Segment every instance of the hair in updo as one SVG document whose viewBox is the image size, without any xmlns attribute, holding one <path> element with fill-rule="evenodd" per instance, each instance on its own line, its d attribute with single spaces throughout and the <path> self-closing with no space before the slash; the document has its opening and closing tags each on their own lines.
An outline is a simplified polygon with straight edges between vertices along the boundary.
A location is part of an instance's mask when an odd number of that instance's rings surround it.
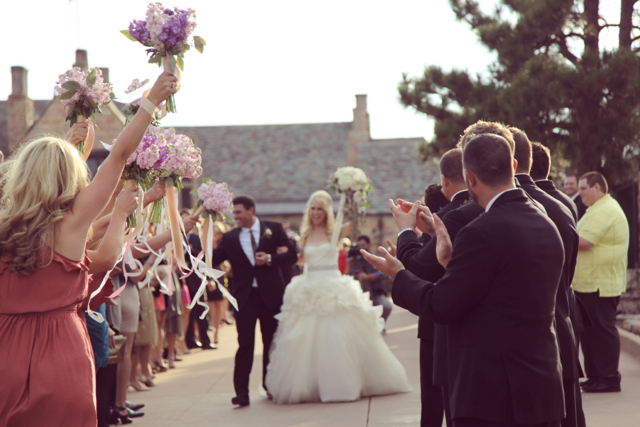
<svg viewBox="0 0 640 427">
<path fill-rule="evenodd" d="M 71 209 L 76 195 L 87 186 L 89 173 L 85 160 L 76 148 L 66 140 L 56 137 L 46 136 L 24 144 L 4 168 L 0 203 L 0 258 L 9 264 L 8 271 L 22 275 L 28 275 L 34 273 L 41 262 L 42 248 L 51 247 L 50 260 L 44 266 L 52 262 L 55 249 L 55 224 L 63 219 L 65 212 Z"/>
<path fill-rule="evenodd" d="M 304 248 L 307 239 L 313 228 L 310 216 L 311 202 L 316 201 L 322 205 L 322 207 L 326 214 L 326 218 L 324 224 L 327 235 L 331 237 L 335 226 L 335 219 L 332 204 L 332 199 L 329 193 L 323 190 L 320 190 L 313 193 L 310 197 L 307 203 L 305 213 L 302 220 L 302 224 L 300 229 L 301 239 L 301 247 Z"/>
</svg>

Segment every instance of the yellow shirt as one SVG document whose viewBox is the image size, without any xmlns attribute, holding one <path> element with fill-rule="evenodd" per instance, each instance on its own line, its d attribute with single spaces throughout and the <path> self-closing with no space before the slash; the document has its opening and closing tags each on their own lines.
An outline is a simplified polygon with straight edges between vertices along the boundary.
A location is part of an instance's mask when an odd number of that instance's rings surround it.
<svg viewBox="0 0 640 427">
<path fill-rule="evenodd" d="M 591 293 L 598 291 L 601 297 L 616 297 L 626 290 L 627 253 L 629 245 L 629 226 L 625 215 L 617 201 L 608 194 L 588 208 L 582 219 L 578 222 L 577 229 L 579 236 L 594 244 L 589 250 L 580 250 L 578 253 L 576 269 L 572 285 L 576 292 Z"/>
</svg>

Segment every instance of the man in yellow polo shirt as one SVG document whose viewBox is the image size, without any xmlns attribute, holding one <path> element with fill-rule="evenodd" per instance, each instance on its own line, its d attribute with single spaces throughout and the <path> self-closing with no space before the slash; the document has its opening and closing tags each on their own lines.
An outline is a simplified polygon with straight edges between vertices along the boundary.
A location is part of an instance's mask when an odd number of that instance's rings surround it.
<svg viewBox="0 0 640 427">
<path fill-rule="evenodd" d="M 579 179 L 579 192 L 583 202 L 588 208 L 577 226 L 579 236 L 579 249 L 575 273 L 572 285 L 576 294 L 586 307 L 594 326 L 585 329 L 580 338 L 585 361 L 585 369 L 588 379 L 581 383 L 584 392 L 616 392 L 621 390 L 620 385 L 621 378 L 618 369 L 620 350 L 620 338 L 615 324 L 616 318 L 616 309 L 621 293 L 626 290 L 627 253 L 629 244 L 629 226 L 625 215 L 618 202 L 609 195 L 607 182 L 603 175 L 597 172 L 589 172 Z"/>
</svg>

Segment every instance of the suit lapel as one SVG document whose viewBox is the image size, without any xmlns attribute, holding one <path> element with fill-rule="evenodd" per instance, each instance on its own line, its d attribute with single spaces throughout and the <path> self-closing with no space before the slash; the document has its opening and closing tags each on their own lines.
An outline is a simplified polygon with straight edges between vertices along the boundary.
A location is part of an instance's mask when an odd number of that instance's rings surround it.
<svg viewBox="0 0 640 427">
<path fill-rule="evenodd" d="M 241 242 L 241 236 L 243 229 L 242 227 L 238 228 L 237 238 L 235 239 L 237 243 L 238 249 L 242 254 L 248 263 L 251 264 L 251 260 L 248 258 L 246 253 L 245 252 Z"/>
</svg>

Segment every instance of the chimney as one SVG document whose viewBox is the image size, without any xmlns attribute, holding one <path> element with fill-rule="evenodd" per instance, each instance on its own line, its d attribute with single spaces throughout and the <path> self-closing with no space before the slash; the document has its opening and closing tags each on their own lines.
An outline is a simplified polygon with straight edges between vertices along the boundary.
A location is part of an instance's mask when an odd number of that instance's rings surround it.
<svg viewBox="0 0 640 427">
<path fill-rule="evenodd" d="M 87 71 L 88 69 L 88 59 L 87 52 L 88 51 L 80 49 L 76 50 L 76 61 L 73 65 L 73 67 L 78 67 L 83 71 Z"/>
<path fill-rule="evenodd" d="M 352 129 L 349 133 L 348 138 L 348 146 L 349 166 L 357 166 L 357 144 L 363 142 L 371 141 L 370 132 L 369 115 L 367 111 L 367 94 L 361 94 L 356 96 L 356 107 L 353 111 L 354 118 L 352 124 Z"/>
<path fill-rule="evenodd" d="M 105 83 L 109 83 L 109 68 L 107 67 L 100 67 L 100 69 L 102 73 L 103 80 Z"/>
<path fill-rule="evenodd" d="M 8 101 L 8 145 L 9 153 L 16 149 L 24 139 L 28 131 L 34 122 L 34 102 L 28 97 L 27 78 L 28 70 L 23 67 L 17 66 L 11 67 L 12 79 L 12 92 L 9 96 Z"/>
</svg>

